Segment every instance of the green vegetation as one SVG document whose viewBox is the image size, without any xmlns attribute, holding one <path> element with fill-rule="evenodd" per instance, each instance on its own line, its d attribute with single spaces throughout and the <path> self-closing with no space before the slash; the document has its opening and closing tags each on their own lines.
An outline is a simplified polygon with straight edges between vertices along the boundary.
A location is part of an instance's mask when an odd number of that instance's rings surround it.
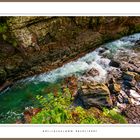
<svg viewBox="0 0 140 140">
<path fill-rule="evenodd" d="M 114 120 L 115 120 L 120 123 L 123 124 L 127 123 L 127 120 L 120 114 L 113 110 L 111 110 L 104 108 L 103 110 L 103 114 L 106 116 L 110 117 Z"/>
<path fill-rule="evenodd" d="M 8 28 L 6 24 L 7 23 L 0 23 L 0 34 L 3 40 L 7 40 L 7 36 L 6 33 Z"/>
<path fill-rule="evenodd" d="M 64 92 L 65 93 L 59 92 L 54 96 L 53 92 L 49 94 L 45 97 L 37 95 L 37 97 L 36 97 L 39 102 L 39 107 L 43 110 L 36 115 L 32 117 L 32 119 L 31 123 L 36 124 L 99 124 L 106 123 L 101 119 L 97 117 L 96 117 L 89 111 L 79 106 L 77 107 L 72 106 L 72 98 L 68 88 L 67 87 L 64 91 Z M 103 117 L 106 117 L 111 119 L 118 123 L 127 123 L 127 122 L 124 117 L 119 114 L 113 110 L 109 110 L 105 108 L 103 110 Z"/>
<path fill-rule="evenodd" d="M 70 123 L 93 123 L 91 124 L 99 123 L 99 121 L 91 116 L 86 114 L 86 113 L 83 108 L 79 106 L 77 107 L 76 108 L 71 106 L 71 103 L 72 99 L 71 95 L 69 91 L 69 89 L 65 89 L 64 93 L 58 92 L 57 95 L 53 96 L 55 95 L 52 93 L 48 94 L 46 98 L 45 98 L 42 96 L 37 96 L 38 101 L 39 99 L 40 107 L 43 107 L 42 111 L 32 118 L 32 122 L 30 123 L 36 123 L 40 124 L 43 123 L 48 124 L 52 124 L 56 123 L 60 124 L 65 123 L 63 124 Z"/>
<path fill-rule="evenodd" d="M 0 33 L 3 33 L 7 31 L 7 27 L 6 23 L 0 23 Z"/>
<path fill-rule="evenodd" d="M 71 116 L 70 115 L 69 116 L 70 112 L 68 107 L 70 103 L 70 98 L 68 97 L 62 96 L 62 93 L 60 92 L 59 91 L 56 98 L 55 98 L 53 93 L 48 94 L 46 98 L 45 98 L 42 96 L 37 96 L 38 101 L 39 100 L 41 107 L 43 107 L 42 111 L 36 115 L 36 116 L 32 118 L 32 123 L 65 123 L 65 121 L 70 119 Z"/>
<path fill-rule="evenodd" d="M 2 22 L 1 24 L 0 22 L 0 31 L 1 39 L 11 44 L 12 44 L 13 47 L 17 47 L 17 41 L 13 38 L 10 36 L 9 32 L 6 31 L 8 31 L 8 27 L 6 22 Z"/>
</svg>

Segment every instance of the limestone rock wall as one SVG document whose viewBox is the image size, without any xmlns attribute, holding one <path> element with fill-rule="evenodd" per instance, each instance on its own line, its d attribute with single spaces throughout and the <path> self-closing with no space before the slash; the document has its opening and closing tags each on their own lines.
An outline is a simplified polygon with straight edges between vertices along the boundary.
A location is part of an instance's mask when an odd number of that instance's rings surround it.
<svg viewBox="0 0 140 140">
<path fill-rule="evenodd" d="M 64 17 L 38 16 L 16 16 L 14 17 L 5 17 L 4 21 L 6 21 L 7 28 L 6 32 L 0 34 L 1 39 L 0 40 L 0 83 L 2 83 L 8 78 L 16 79 L 31 75 L 38 73 L 45 72 L 58 67 L 67 62 L 73 59 L 77 58 L 87 52 L 93 50 L 103 43 L 119 38 L 123 36 L 131 34 L 136 32 L 140 32 L 140 17 L 68 17 L 70 16 Z"/>
</svg>

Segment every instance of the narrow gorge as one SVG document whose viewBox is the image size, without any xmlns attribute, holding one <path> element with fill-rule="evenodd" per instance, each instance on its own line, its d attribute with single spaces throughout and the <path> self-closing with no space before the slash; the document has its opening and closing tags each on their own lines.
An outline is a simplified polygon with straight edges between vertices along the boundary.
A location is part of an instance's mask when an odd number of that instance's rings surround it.
<svg viewBox="0 0 140 140">
<path fill-rule="evenodd" d="M 0 123 L 22 123 L 52 124 L 59 123 L 82 124 L 131 123 L 140 123 L 140 32 L 140 17 L 55 17 L 33 16 L 29 17 L 25 16 L 15 17 L 0 17 L 0 90 Z"/>
</svg>

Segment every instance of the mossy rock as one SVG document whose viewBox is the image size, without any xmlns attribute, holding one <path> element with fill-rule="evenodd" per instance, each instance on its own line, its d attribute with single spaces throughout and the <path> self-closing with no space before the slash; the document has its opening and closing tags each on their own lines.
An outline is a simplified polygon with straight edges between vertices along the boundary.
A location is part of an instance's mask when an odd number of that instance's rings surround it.
<svg viewBox="0 0 140 140">
<path fill-rule="evenodd" d="M 7 74 L 5 70 L 2 68 L 0 68 L 0 83 L 3 83 L 6 79 Z"/>
</svg>

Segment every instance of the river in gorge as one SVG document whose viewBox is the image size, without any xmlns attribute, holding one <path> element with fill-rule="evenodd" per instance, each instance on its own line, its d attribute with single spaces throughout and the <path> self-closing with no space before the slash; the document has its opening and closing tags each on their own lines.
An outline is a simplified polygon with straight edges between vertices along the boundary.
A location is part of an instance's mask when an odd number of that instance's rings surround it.
<svg viewBox="0 0 140 140">
<path fill-rule="evenodd" d="M 116 70 L 123 69 L 118 66 L 115 65 L 119 64 L 114 62 L 114 61 L 121 62 L 127 62 L 122 64 L 127 65 L 128 65 L 128 62 L 135 59 L 135 65 L 138 69 L 135 73 L 140 74 L 138 70 L 139 70 L 139 66 L 140 62 L 140 47 L 139 43 L 140 39 L 140 35 L 138 32 L 137 34 L 131 35 L 109 43 L 105 44 L 101 46 L 95 50 L 76 60 L 66 64 L 61 67 L 46 73 L 41 74 L 30 77 L 17 81 L 12 87 L 8 88 L 0 93 L 0 123 L 2 124 L 15 123 L 17 119 L 21 118 L 23 115 L 23 113 L 26 108 L 35 107 L 37 106 L 36 95 L 45 95 L 46 91 L 49 92 L 53 92 L 54 88 L 57 87 L 60 91 L 61 89 L 61 84 L 66 77 L 75 76 L 78 80 L 93 81 L 100 83 L 106 83 L 106 82 L 108 78 L 108 73 L 112 72 L 112 71 L 118 69 Z M 140 95 L 139 90 L 135 90 L 140 88 L 140 82 L 139 80 L 133 85 L 138 87 L 135 88 L 133 87 L 129 89 L 130 93 L 129 92 L 130 95 L 136 97 L 132 99 L 133 104 L 140 106 Z M 88 71 L 92 69 L 96 69 L 99 73 L 95 76 L 87 75 L 84 74 Z M 122 104 L 118 102 L 118 106 L 124 105 L 124 103 L 122 103 Z M 129 86 L 130 83 L 125 83 Z M 134 99 L 137 98 L 136 100 Z"/>
</svg>

